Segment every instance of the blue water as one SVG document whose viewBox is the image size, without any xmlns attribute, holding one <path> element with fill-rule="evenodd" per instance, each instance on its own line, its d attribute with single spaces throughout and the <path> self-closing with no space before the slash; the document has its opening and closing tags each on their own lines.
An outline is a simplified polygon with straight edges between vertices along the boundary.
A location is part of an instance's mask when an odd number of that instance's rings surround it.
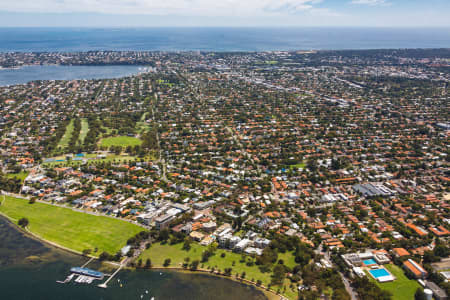
<svg viewBox="0 0 450 300">
<path fill-rule="evenodd" d="M 110 66 L 66 66 L 45 65 L 41 66 L 25 66 L 18 69 L 0 69 L 0 86 L 2 86 L 26 83 L 35 80 L 63 80 L 86 79 L 96 79 L 117 78 L 129 76 L 139 73 L 139 66 L 116 65 Z"/>
<path fill-rule="evenodd" d="M 375 263 L 377 262 L 373 259 L 367 259 L 369 260 L 364 260 L 363 262 L 366 266 L 371 265 L 377 264 Z"/>
<path fill-rule="evenodd" d="M 380 269 L 372 270 L 368 271 L 372 274 L 373 277 L 377 278 L 381 277 L 388 276 L 390 275 L 388 271 L 386 269 L 382 268 Z"/>
<path fill-rule="evenodd" d="M 432 29 L 394 28 L 123 28 L 119 29 L 83 28 L 0 28 L 0 52 L 20 51 L 24 52 L 112 50 L 182 51 L 194 50 L 213 51 L 258 51 L 281 50 L 341 49 L 419 48 L 450 48 L 450 28 Z"/>
</svg>

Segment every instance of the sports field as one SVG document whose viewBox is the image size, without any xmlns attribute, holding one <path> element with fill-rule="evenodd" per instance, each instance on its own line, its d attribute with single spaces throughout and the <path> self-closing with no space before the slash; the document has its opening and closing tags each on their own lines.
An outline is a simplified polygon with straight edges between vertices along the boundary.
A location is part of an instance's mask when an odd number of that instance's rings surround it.
<svg viewBox="0 0 450 300">
<path fill-rule="evenodd" d="M 110 137 L 106 138 L 100 140 L 100 145 L 103 146 L 109 147 L 114 146 L 119 146 L 123 147 L 141 145 L 142 143 L 143 142 L 139 139 L 134 137 L 124 136 L 118 136 L 114 137 Z"/>
<path fill-rule="evenodd" d="M 126 245 L 126 241 L 137 233 L 143 230 L 143 228 L 127 222 L 112 218 L 101 216 L 96 216 L 74 211 L 68 208 L 57 207 L 49 204 L 39 203 L 29 204 L 27 200 L 7 196 L 4 201 L 0 196 L 0 212 L 4 214 L 17 224 L 18 220 L 23 217 L 27 218 L 29 221 L 28 229 L 33 233 L 44 239 L 70 249 L 81 252 L 85 249 L 98 249 L 97 253 L 91 253 L 97 256 L 104 251 L 114 254 Z"/>
</svg>

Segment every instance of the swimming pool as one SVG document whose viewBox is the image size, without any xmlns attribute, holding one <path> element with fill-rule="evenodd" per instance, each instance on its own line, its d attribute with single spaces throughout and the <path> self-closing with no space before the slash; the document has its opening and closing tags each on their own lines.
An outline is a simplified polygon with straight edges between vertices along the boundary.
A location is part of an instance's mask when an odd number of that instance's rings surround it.
<svg viewBox="0 0 450 300">
<path fill-rule="evenodd" d="M 369 260 L 365 260 L 363 261 L 364 265 L 368 266 L 377 264 L 375 260 L 373 259 L 367 259 Z"/>
<path fill-rule="evenodd" d="M 378 269 L 372 270 L 369 270 L 369 271 L 374 278 L 378 279 L 380 277 L 390 276 L 390 274 L 386 269 L 382 268 Z"/>
</svg>

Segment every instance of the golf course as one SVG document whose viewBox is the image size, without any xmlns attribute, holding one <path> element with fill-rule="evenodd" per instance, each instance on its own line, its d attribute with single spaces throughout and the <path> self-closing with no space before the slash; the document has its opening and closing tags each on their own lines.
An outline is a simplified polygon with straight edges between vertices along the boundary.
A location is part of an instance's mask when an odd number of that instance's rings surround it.
<svg viewBox="0 0 450 300">
<path fill-rule="evenodd" d="M 0 212 L 16 224 L 22 218 L 27 218 L 29 222 L 27 229 L 33 234 L 40 238 L 65 248 L 80 252 L 86 249 L 92 249 L 92 255 L 98 256 L 104 251 L 113 254 L 120 250 L 125 245 L 128 239 L 144 229 L 136 225 L 120 220 L 103 216 L 98 216 L 74 211 L 70 209 L 42 203 L 29 204 L 29 200 L 5 196 L 7 197 L 0 197 Z M 97 252 L 93 252 L 97 247 Z"/>
</svg>

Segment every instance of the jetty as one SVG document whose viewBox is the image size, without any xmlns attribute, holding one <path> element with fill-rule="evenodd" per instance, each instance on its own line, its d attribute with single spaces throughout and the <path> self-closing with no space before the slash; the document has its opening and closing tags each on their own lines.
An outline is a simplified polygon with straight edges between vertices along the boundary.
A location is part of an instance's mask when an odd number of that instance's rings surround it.
<svg viewBox="0 0 450 300">
<path fill-rule="evenodd" d="M 91 262 L 95 259 L 95 257 L 91 257 L 85 264 L 80 267 L 83 268 L 84 268 Z"/>
<path fill-rule="evenodd" d="M 107 274 L 87 268 L 86 266 L 96 258 L 90 258 L 89 260 L 80 267 L 72 267 L 70 270 L 70 275 L 63 281 L 55 281 L 58 283 L 65 284 L 71 282 L 73 278 L 77 276 L 77 277 L 74 281 L 77 283 L 91 284 L 94 280 L 103 280 L 103 278 L 108 275 Z"/>
<path fill-rule="evenodd" d="M 63 281 L 55 281 L 58 283 L 65 284 L 71 281 L 75 275 L 76 274 L 71 273 L 73 274 L 71 274 Z"/>
<path fill-rule="evenodd" d="M 99 284 L 98 287 L 103 288 L 107 288 L 107 285 L 112 279 L 123 267 L 123 265 L 120 265 L 120 267 L 106 280 L 103 284 Z"/>
</svg>

